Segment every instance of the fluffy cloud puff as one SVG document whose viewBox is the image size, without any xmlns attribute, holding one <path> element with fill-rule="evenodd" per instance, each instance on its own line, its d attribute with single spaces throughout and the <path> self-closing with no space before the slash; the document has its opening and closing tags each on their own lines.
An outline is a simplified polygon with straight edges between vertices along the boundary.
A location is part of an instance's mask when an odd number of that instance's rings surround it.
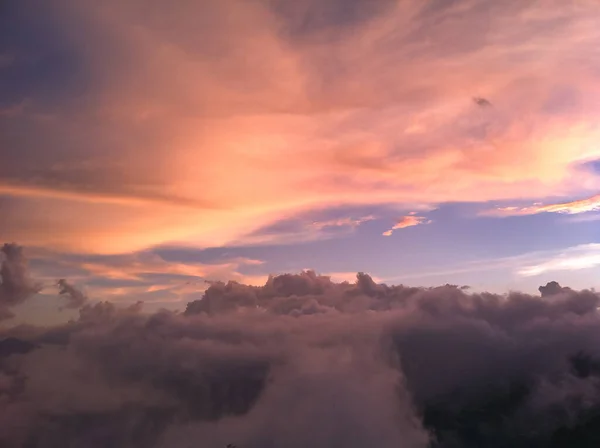
<svg viewBox="0 0 600 448">
<path fill-rule="evenodd" d="M 600 354 L 599 295 L 592 291 L 574 291 L 552 283 L 541 289 L 542 297 L 513 293 L 507 295 L 475 294 L 451 285 L 428 289 L 377 284 L 368 275 L 359 273 L 355 283 L 338 283 L 309 271 L 272 277 L 261 288 L 233 282 L 211 284 L 202 300 L 191 302 L 184 313 L 142 314 L 139 304 L 123 310 L 108 302 L 88 303 L 80 309 L 80 318 L 67 324 L 48 328 L 20 326 L 4 331 L 0 345 L 0 445 L 11 447 L 195 447 L 220 448 L 232 443 L 240 448 L 285 447 L 399 447 L 403 448 L 505 446 L 596 446 L 600 413 Z"/>
</svg>

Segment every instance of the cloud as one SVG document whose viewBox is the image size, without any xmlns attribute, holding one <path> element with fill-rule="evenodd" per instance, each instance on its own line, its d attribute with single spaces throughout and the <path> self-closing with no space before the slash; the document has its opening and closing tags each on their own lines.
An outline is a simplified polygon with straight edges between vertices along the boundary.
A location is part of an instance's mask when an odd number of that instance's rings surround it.
<svg viewBox="0 0 600 448">
<path fill-rule="evenodd" d="M 384 232 L 382 236 L 391 236 L 394 230 L 396 230 L 423 224 L 428 224 L 432 222 L 425 217 L 417 216 L 413 213 L 408 215 L 401 218 L 391 229 Z"/>
<path fill-rule="evenodd" d="M 72 285 L 64 279 L 59 279 L 57 283 L 59 288 L 59 295 L 66 297 L 67 301 L 66 305 L 63 306 L 67 308 L 79 309 L 87 302 L 88 298 L 83 292 Z"/>
<path fill-rule="evenodd" d="M 22 247 L 15 244 L 5 243 L 2 248 L 3 259 L 0 268 L 0 321 L 13 317 L 10 308 L 22 303 L 40 291 L 41 286 L 32 280 L 29 275 L 27 261 L 24 255 Z"/>
<path fill-rule="evenodd" d="M 49 198 L 63 199 L 68 201 L 81 202 L 104 203 L 109 204 L 131 206 L 135 207 L 150 206 L 164 204 L 174 208 L 187 208 L 199 210 L 218 208 L 218 205 L 181 197 L 155 194 L 150 195 L 136 194 L 129 195 L 109 192 L 96 192 L 72 191 L 68 189 L 54 188 L 46 186 L 41 187 L 34 185 L 20 185 L 16 183 L 4 183 L 0 185 L 0 194 L 18 197 Z"/>
<path fill-rule="evenodd" d="M 480 215 L 487 216 L 496 216 L 500 217 L 509 216 L 513 216 L 532 215 L 542 213 L 557 213 L 573 215 L 600 210 L 600 195 L 596 195 L 588 198 L 568 202 L 544 205 L 540 203 L 525 207 L 520 207 L 512 206 L 504 207 L 483 211 Z"/>
<path fill-rule="evenodd" d="M 312 226 L 320 230 L 329 227 L 349 227 L 353 228 L 357 227 L 366 222 L 371 221 L 375 219 L 375 217 L 371 215 L 358 218 L 346 218 L 334 219 L 326 221 L 316 221 L 312 223 Z"/>
<path fill-rule="evenodd" d="M 542 274 L 547 272 L 570 271 L 576 270 L 589 269 L 600 265 L 600 244 L 587 244 L 569 248 L 563 251 L 558 251 L 549 256 L 550 254 L 544 258 L 538 258 L 537 262 L 522 265 L 517 272 L 522 276 L 533 276 Z"/>
<path fill-rule="evenodd" d="M 350 217 L 340 217 L 321 219 L 311 219 L 315 214 L 314 212 L 306 215 L 297 216 L 290 219 L 282 219 L 277 222 L 246 235 L 241 239 L 230 242 L 230 245 L 235 246 L 278 245 L 303 243 L 331 239 L 350 235 L 361 225 L 372 220 L 376 219 L 374 215 L 369 215 L 356 218 Z"/>
<path fill-rule="evenodd" d="M 504 271 L 509 275 L 513 274 L 522 277 L 531 277 L 550 272 L 574 271 L 592 268 L 596 266 L 600 249 L 600 244 L 590 243 L 565 248 L 527 252 L 507 257 L 492 257 L 485 259 L 480 258 L 464 263 L 452 265 L 446 265 L 437 269 L 432 269 L 428 271 L 419 270 L 412 273 L 407 272 L 402 275 L 385 278 L 385 281 L 413 281 L 426 278 L 442 278 L 455 277 L 456 275 L 489 272 L 493 271 L 497 272 Z"/>
<path fill-rule="evenodd" d="M 472 292 L 450 285 L 430 289 L 379 284 L 360 272 L 353 284 L 333 282 L 330 278 L 308 271 L 272 277 L 261 287 L 232 282 L 211 284 L 203 299 L 190 304 L 185 314 L 170 312 L 142 313 L 139 304 L 124 309 L 109 302 L 88 303 L 81 308 L 79 318 L 66 324 L 44 327 L 20 326 L 0 331 L 0 440 L 4 446 L 66 446 L 179 447 L 196 447 L 199 439 L 206 448 L 279 446 L 323 448 L 338 445 L 359 448 L 375 446 L 413 448 L 502 444 L 506 446 L 583 446 L 580 440 L 597 437 L 598 426 L 589 424 L 600 408 L 598 381 L 600 374 L 598 294 L 591 291 L 576 291 L 553 282 L 539 289 L 543 297 L 514 292 L 504 295 Z"/>
<path fill-rule="evenodd" d="M 478 97 L 473 97 L 473 99 L 474 103 L 483 108 L 491 107 L 492 105 L 490 101 L 484 98 Z"/>
<path fill-rule="evenodd" d="M 127 255 L 100 257 L 80 261 L 72 263 L 86 270 L 91 274 L 102 277 L 116 279 L 128 279 L 135 280 L 151 274 L 168 275 L 201 279 L 233 278 L 237 276 L 242 280 L 243 276 L 235 271 L 242 266 L 254 266 L 263 264 L 263 261 L 254 259 L 240 257 L 220 260 L 214 263 L 204 263 L 190 262 L 184 263 L 167 261 L 155 253 L 148 252 Z"/>
<path fill-rule="evenodd" d="M 126 253 L 176 241 L 200 248 L 253 239 L 255 232 L 290 216 L 343 205 L 386 204 L 435 204 L 451 201 L 538 200 L 559 194 L 586 195 L 600 186 L 597 174 L 580 168 L 580 161 L 598 159 L 599 132 L 594 119 L 598 95 L 596 62 L 588 57 L 597 48 L 596 4 L 582 1 L 552 9 L 552 0 L 533 3 L 511 0 L 493 6 L 490 14 L 481 1 L 461 1 L 446 5 L 417 1 L 354 2 L 342 9 L 337 0 L 295 6 L 287 1 L 182 2 L 176 9 L 147 8 L 146 2 L 72 2 L 60 0 L 52 10 L 16 5 L 6 12 L 8 19 L 27 31 L 11 37 L 18 58 L 5 70 L 11 73 L 4 89 L 16 105 L 26 97 L 29 105 L 17 116 L 3 116 L 2 147 L 9 151 L 0 170 L 3 197 L 11 198 L 3 215 L 2 232 L 6 239 L 73 252 Z M 494 108 L 473 107 L 472 94 L 493 99 Z"/>
<path fill-rule="evenodd" d="M 186 295 L 201 292 L 205 289 L 204 280 L 217 280 L 232 279 L 252 283 L 264 283 L 266 275 L 246 275 L 239 272 L 241 269 L 263 265 L 263 261 L 255 259 L 240 257 L 220 258 L 209 262 L 185 261 L 170 261 L 153 252 L 143 252 L 121 255 L 64 254 L 38 248 L 31 250 L 34 275 L 49 286 L 56 284 L 56 279 L 61 277 L 75 279 L 94 296 L 112 296 L 115 300 L 120 296 L 155 301 L 161 296 L 166 302 L 180 299 Z"/>
</svg>

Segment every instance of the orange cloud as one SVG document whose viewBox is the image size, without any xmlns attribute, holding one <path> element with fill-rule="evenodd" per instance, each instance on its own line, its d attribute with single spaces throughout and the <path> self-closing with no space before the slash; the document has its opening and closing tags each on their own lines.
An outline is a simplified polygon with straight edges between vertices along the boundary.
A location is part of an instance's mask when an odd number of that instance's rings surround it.
<svg viewBox="0 0 600 448">
<path fill-rule="evenodd" d="M 405 228 L 415 226 L 422 224 L 428 224 L 432 222 L 431 220 L 427 220 L 427 218 L 421 216 L 417 216 L 414 214 L 410 214 L 403 217 L 389 230 L 383 232 L 382 236 L 391 236 L 394 230 L 402 229 Z"/>
<path fill-rule="evenodd" d="M 254 266 L 264 264 L 262 260 L 240 257 L 225 259 L 219 262 L 211 263 L 188 262 L 188 263 L 167 261 L 155 253 L 138 253 L 81 259 L 81 257 L 71 257 L 48 251 L 40 251 L 32 250 L 32 256 L 37 260 L 51 260 L 59 265 L 64 269 L 74 268 L 87 272 L 83 278 L 91 276 L 114 280 L 140 280 L 145 276 L 156 274 L 195 277 L 213 280 L 241 280 L 244 276 L 236 271 L 243 266 Z M 83 279 L 76 275 L 68 274 L 70 278 Z M 35 273 L 38 277 L 43 273 Z"/>
<path fill-rule="evenodd" d="M 597 195 L 584 199 L 568 202 L 544 205 L 540 204 L 536 204 L 526 207 L 515 207 L 517 206 L 501 207 L 485 211 L 480 214 L 486 216 L 511 216 L 530 215 L 542 213 L 558 213 L 571 215 L 600 210 L 600 195 Z"/>
<path fill-rule="evenodd" d="M 222 263 L 209 264 L 195 263 L 174 263 L 165 261 L 157 255 L 130 255 L 106 262 L 83 262 L 78 266 L 96 276 L 111 279 L 139 279 L 141 275 L 156 274 L 170 274 L 206 278 L 229 279 L 238 279 L 242 276 L 235 270 L 243 265 L 255 265 L 264 263 L 259 260 L 240 258 L 232 259 Z"/>
<path fill-rule="evenodd" d="M 534 3 L 507 1 L 495 6 L 494 15 L 484 14 L 467 1 L 434 10 L 424 10 L 422 1 L 397 1 L 349 27 L 332 21 L 325 28 L 309 23 L 298 29 L 268 3 L 227 0 L 216 2 L 181 1 L 176 8 L 149 8 L 143 1 L 58 1 L 51 17 L 63 30 L 89 76 L 89 88 L 76 101 L 53 104 L 51 122 L 39 123 L 27 117 L 49 112 L 34 98 L 15 120 L 24 120 L 30 137 L 0 168 L 0 195 L 13 198 L 3 211 L 1 230 L 6 240 L 70 251 L 122 253 L 174 242 L 203 247 L 251 241 L 253 232 L 284 217 L 330 206 L 373 204 L 434 204 L 447 201 L 534 200 L 558 194 L 584 194 L 600 187 L 600 179 L 592 173 L 576 171 L 579 162 L 600 157 L 600 131 L 595 120 L 600 93 L 596 70 L 589 61 L 600 39 L 595 2 L 574 2 L 550 9 L 550 0 Z M 474 95 L 494 104 L 484 109 L 473 103 Z"/>
</svg>

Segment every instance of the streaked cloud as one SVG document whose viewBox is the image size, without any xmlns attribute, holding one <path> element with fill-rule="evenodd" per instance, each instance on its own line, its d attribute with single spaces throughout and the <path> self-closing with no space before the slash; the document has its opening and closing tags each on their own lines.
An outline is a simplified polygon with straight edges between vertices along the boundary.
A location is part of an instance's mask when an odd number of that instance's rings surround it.
<svg viewBox="0 0 600 448">
<path fill-rule="evenodd" d="M 251 246 L 262 245 L 295 244 L 324 240 L 351 235 L 359 226 L 365 223 L 377 219 L 372 215 L 368 215 L 356 218 L 352 217 L 338 217 L 315 220 L 309 218 L 315 213 L 310 213 L 307 215 L 300 215 L 287 219 L 283 219 L 265 227 L 245 235 L 241 238 L 230 242 L 231 246 Z"/>
<path fill-rule="evenodd" d="M 414 212 L 410 214 L 403 217 L 390 229 L 384 232 L 383 231 L 383 236 L 391 236 L 395 230 L 406 228 L 423 224 L 428 224 L 432 222 L 432 221 L 422 216 L 417 216 Z"/>
<path fill-rule="evenodd" d="M 541 213 L 558 213 L 571 215 L 596 211 L 600 210 L 600 195 L 596 195 L 588 198 L 568 202 L 549 204 L 536 203 L 531 206 L 523 207 L 514 206 L 502 207 L 481 212 L 480 214 L 484 216 L 496 216 L 500 217 L 507 216 L 531 215 Z"/>
<path fill-rule="evenodd" d="M 550 272 L 579 270 L 592 268 L 600 266 L 600 244 L 589 244 L 567 249 L 532 264 L 526 265 L 518 269 L 517 273 L 522 276 L 534 276 Z"/>
<path fill-rule="evenodd" d="M 142 275 L 155 274 L 161 274 L 178 275 L 188 277 L 208 278 L 212 276 L 235 276 L 235 269 L 244 265 L 261 265 L 263 261 L 240 258 L 226 260 L 212 264 L 194 263 L 179 263 L 167 262 L 155 254 L 135 254 L 130 256 L 108 257 L 103 260 L 95 261 L 83 261 L 78 265 L 92 274 L 107 278 L 118 279 L 139 279 Z"/>
<path fill-rule="evenodd" d="M 109 204 L 131 206 L 150 206 L 163 204 L 173 208 L 181 207 L 201 210 L 205 209 L 218 208 L 217 205 L 206 202 L 201 202 L 190 199 L 173 196 L 155 194 L 143 195 L 145 194 L 127 195 L 116 193 L 112 194 L 109 192 L 104 193 L 98 192 L 75 191 L 67 189 L 43 187 L 39 187 L 32 185 L 22 185 L 6 183 L 0 185 L 0 195 L 23 197 L 60 199 L 77 202 L 85 202 L 99 204 Z"/>
<path fill-rule="evenodd" d="M 28 39 L 45 41 L 52 50 L 44 60 L 62 69 L 61 75 L 44 76 L 46 67 L 21 56 L 2 70 L 13 70 L 5 91 L 11 94 L 3 108 L 29 100 L 19 113 L 4 117 L 1 145 L 9 151 L 0 169 L 1 196 L 8 199 L 3 208 L 2 234 L 9 240 L 71 252 L 125 253 L 174 242 L 202 248 L 256 240 L 256 232 L 291 216 L 340 205 L 385 204 L 437 204 L 448 201 L 537 200 L 560 194 L 585 195 L 600 188 L 598 175 L 580 168 L 580 161 L 599 158 L 600 131 L 595 120 L 598 98 L 596 49 L 600 36 L 595 2 L 570 2 L 555 9 L 551 0 L 530 3 L 513 0 L 494 4 L 492 14 L 477 1 L 464 1 L 436 7 L 420 1 L 388 1 L 375 8 L 362 1 L 356 15 L 329 15 L 329 2 L 313 2 L 299 7 L 275 8 L 272 3 L 226 0 L 219 2 L 181 1 L 176 8 L 148 8 L 145 1 L 73 2 L 56 1 L 51 11 L 30 8 L 19 14 L 38 14 L 54 33 L 44 36 L 45 28 L 32 29 Z M 62 66 L 51 58 L 68 50 L 72 63 Z M 478 107 L 473 97 L 487 100 L 494 107 Z"/>
<path fill-rule="evenodd" d="M 495 257 L 474 259 L 468 262 L 455 264 L 449 263 L 442 267 L 428 270 L 420 269 L 397 276 L 384 278 L 385 282 L 408 281 L 412 282 L 435 278 L 440 279 L 451 279 L 457 276 L 488 273 L 492 272 L 499 273 L 502 284 L 509 284 L 511 275 L 518 279 L 550 273 L 564 273 L 592 268 L 600 266 L 600 243 L 591 243 L 555 250 L 544 250 L 528 252 L 506 257 Z"/>
<path fill-rule="evenodd" d="M 350 227 L 355 228 L 366 222 L 376 219 L 374 216 L 371 215 L 358 218 L 344 218 L 336 219 L 325 221 L 316 221 L 312 223 L 312 226 L 320 230 L 329 227 Z"/>
</svg>

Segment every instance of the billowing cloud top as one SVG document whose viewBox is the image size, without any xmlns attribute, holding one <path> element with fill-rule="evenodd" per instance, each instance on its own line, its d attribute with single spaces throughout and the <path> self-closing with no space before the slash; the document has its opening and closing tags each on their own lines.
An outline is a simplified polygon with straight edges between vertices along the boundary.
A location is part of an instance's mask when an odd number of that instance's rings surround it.
<svg viewBox="0 0 600 448">
<path fill-rule="evenodd" d="M 185 313 L 163 311 L 143 315 L 139 304 L 122 309 L 107 301 L 84 304 L 77 320 L 51 327 L 19 326 L 0 332 L 0 444 L 7 447 L 48 447 L 52 446 L 145 448 L 190 447 L 224 448 L 228 444 L 246 448 L 277 447 L 399 447 L 403 448 L 501 446 L 587 446 L 585 440 L 598 440 L 598 425 L 593 424 L 600 408 L 599 295 L 591 291 L 575 291 L 553 282 L 540 289 L 542 297 L 516 293 L 503 296 L 488 293 L 472 294 L 451 284 L 433 289 L 378 284 L 365 274 L 358 274 L 354 283 L 337 283 L 308 271 L 271 277 L 261 288 L 234 282 L 211 284 L 202 299 L 189 304 Z"/>
</svg>

